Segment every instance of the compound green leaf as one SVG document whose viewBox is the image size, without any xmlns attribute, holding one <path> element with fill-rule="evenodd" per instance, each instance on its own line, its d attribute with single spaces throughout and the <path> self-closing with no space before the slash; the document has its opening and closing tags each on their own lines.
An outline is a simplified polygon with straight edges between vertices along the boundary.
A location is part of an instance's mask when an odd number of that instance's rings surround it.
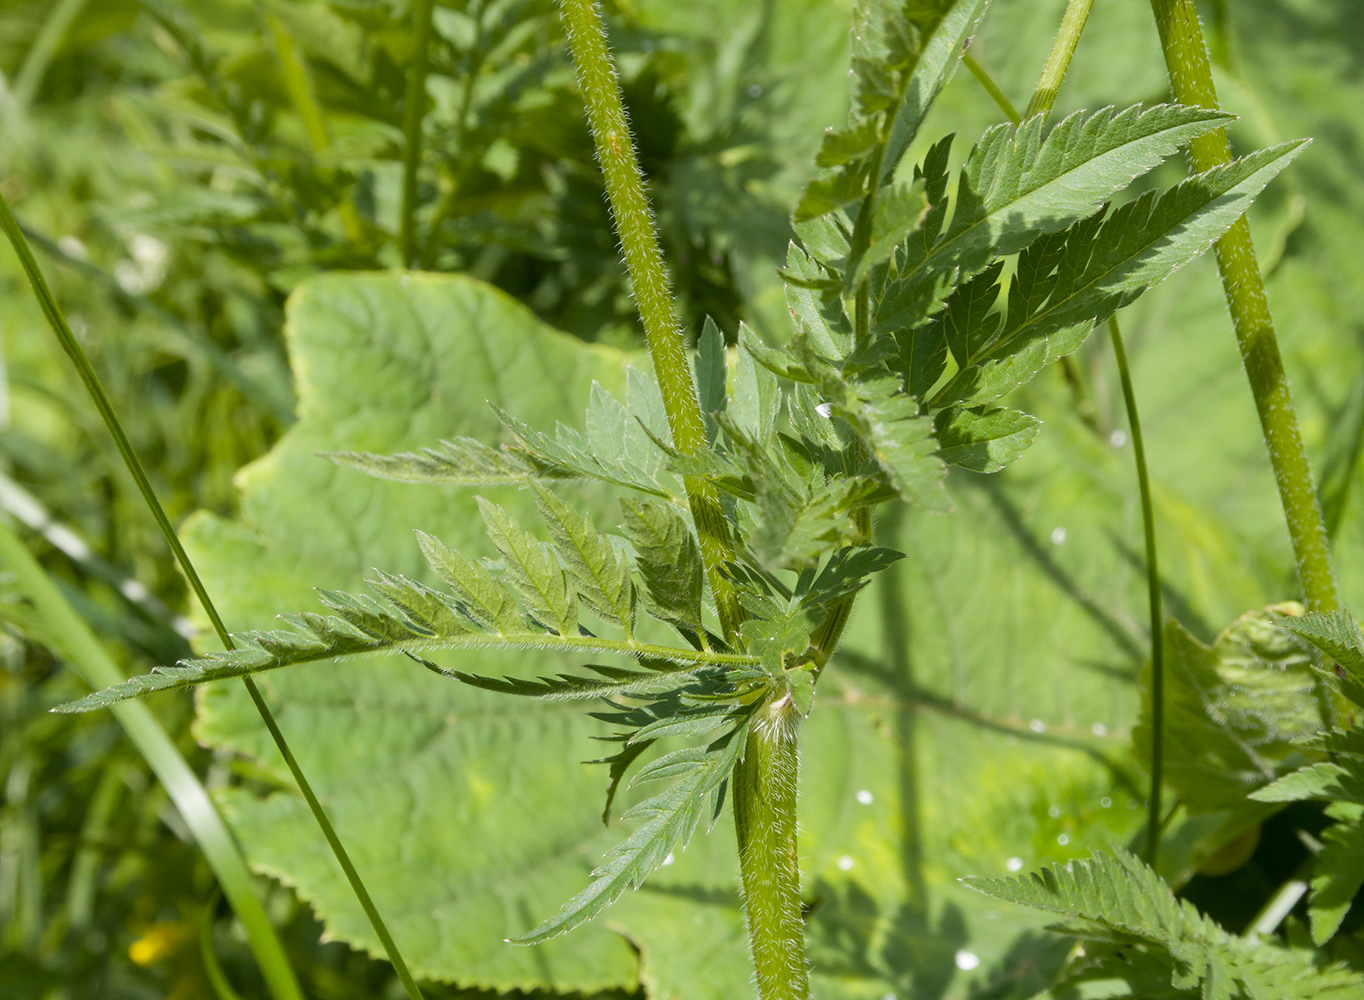
<svg viewBox="0 0 1364 1000">
<path fill-rule="evenodd" d="M 1037 418 L 1023 412 L 1001 408 L 979 408 L 942 410 L 935 419 L 940 458 L 946 463 L 982 473 L 997 472 L 1016 459 L 1031 445 L 1041 424 Z"/>
<path fill-rule="evenodd" d="M 1060 231 L 1093 214 L 1106 199 L 1161 162 L 1189 140 L 1226 124 L 1228 115 L 1174 104 L 1144 108 L 1137 104 L 1120 112 L 1110 109 L 1067 117 L 1044 136 L 1045 116 L 1037 116 L 1017 126 L 1000 124 L 987 132 L 970 152 L 959 179 L 949 228 L 939 234 L 937 225 L 924 227 L 908 238 L 893 297 L 919 302 L 922 310 L 932 311 L 959 281 L 975 277 L 999 255 L 1019 252 L 1042 235 Z M 924 316 L 914 316 L 907 325 L 916 325 Z"/>
<path fill-rule="evenodd" d="M 578 619 L 576 593 L 551 549 L 509 516 L 504 509 L 479 496 L 477 502 L 488 535 L 503 557 L 503 565 L 511 584 L 521 597 L 527 610 L 538 623 L 563 637 L 576 636 Z"/>
<path fill-rule="evenodd" d="M 1364 977 L 1341 966 L 1319 971 L 1311 953 L 1281 948 L 1252 936 L 1245 938 L 1230 934 L 1185 901 L 1178 900 L 1156 873 L 1134 856 L 1118 848 L 1112 852 L 1013 878 L 968 879 L 968 886 L 993 897 L 1055 913 L 1094 927 L 1099 939 L 1130 947 L 1135 944 L 1163 966 L 1169 985 L 1176 990 L 1199 990 L 1203 998 L 1265 1000 L 1326 997 L 1345 999 L 1364 988 Z M 1088 972 L 1082 963 L 1071 979 L 1083 983 Z"/>
<path fill-rule="evenodd" d="M 373 479 L 313 456 L 339 450 L 390 454 L 461 435 L 485 442 L 509 441 L 485 399 L 537 426 L 580 423 L 594 381 L 620 396 L 627 368 L 620 353 L 583 344 L 548 329 L 500 292 L 464 277 L 333 275 L 308 282 L 290 299 L 286 332 L 299 387 L 300 419 L 269 456 L 244 472 L 240 522 L 200 514 L 186 527 L 186 542 L 232 628 L 269 627 L 277 612 L 313 606 L 315 585 L 358 590 L 373 566 L 438 585 L 411 533 L 415 526 L 431 533 L 424 545 L 448 585 L 464 587 L 462 602 L 492 629 L 518 627 L 505 591 L 495 587 L 477 557 L 499 555 L 483 534 L 472 495 Z M 590 738 L 605 731 L 571 704 L 493 694 L 435 675 L 400 657 L 356 656 L 333 665 L 274 672 L 260 679 L 287 736 L 416 974 L 491 989 L 599 990 L 634 987 L 638 960 L 623 937 L 598 924 L 532 949 L 507 946 L 503 939 L 525 932 L 584 887 L 590 870 L 621 832 L 604 830 L 599 816 L 606 769 L 575 763 L 596 755 Z M 223 794 L 225 810 L 253 865 L 288 882 L 319 912 L 330 936 L 378 954 L 378 944 L 298 796 L 236 789 Z M 288 776 L 247 700 L 233 687 L 212 684 L 201 691 L 199 734 L 212 744 L 254 757 L 287 788 Z M 444 668 L 524 678 L 576 667 L 583 659 L 471 651 L 422 654 Z M 504 487 L 485 487 L 501 508 L 524 525 L 538 523 L 531 493 Z M 614 498 L 587 488 L 572 504 L 604 525 L 617 520 Z"/>
<path fill-rule="evenodd" d="M 622 818 L 644 820 L 626 840 L 610 849 L 602 864 L 593 870 L 590 885 L 563 905 L 554 916 L 531 931 L 515 939 L 517 944 L 537 944 L 576 928 L 600 913 L 627 889 L 636 888 L 676 850 L 684 848 L 712 800 L 712 794 L 728 778 L 743 749 L 748 726 L 741 725 L 703 749 L 678 751 L 655 762 L 652 771 L 646 768 L 637 775 L 635 781 L 676 779 L 667 789 L 632 807 Z"/>
<path fill-rule="evenodd" d="M 1356 803 L 1333 803 L 1327 811 L 1336 821 L 1322 833 L 1322 848 L 1317 860 L 1317 869 L 1312 880 L 1309 901 L 1309 915 L 1313 940 L 1320 946 L 1334 936 L 1364 881 L 1364 807 Z"/>
<path fill-rule="evenodd" d="M 1349 611 L 1340 610 L 1327 613 L 1313 612 L 1299 616 L 1285 616 L 1277 621 L 1282 627 L 1294 633 L 1322 651 L 1336 663 L 1360 677 L 1364 677 L 1364 645 L 1358 624 Z"/>
<path fill-rule="evenodd" d="M 688 523 L 675 508 L 650 501 L 637 502 L 621 499 L 624 534 L 635 548 L 636 563 L 648 591 L 650 613 L 697 636 L 703 632 L 702 606 L 705 572 L 699 545 Z"/>
<path fill-rule="evenodd" d="M 555 551 L 564 562 L 580 596 L 592 611 L 629 635 L 633 635 L 635 615 L 635 592 L 628 559 L 587 519 L 583 517 L 570 505 L 536 483 L 535 492 L 537 506 L 554 542 Z"/>
</svg>

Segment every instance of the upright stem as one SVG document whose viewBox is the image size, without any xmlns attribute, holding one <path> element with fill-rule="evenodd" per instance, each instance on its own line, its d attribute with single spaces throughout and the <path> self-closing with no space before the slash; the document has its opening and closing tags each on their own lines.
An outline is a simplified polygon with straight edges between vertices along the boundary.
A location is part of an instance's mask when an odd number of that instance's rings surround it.
<svg viewBox="0 0 1364 1000">
<path fill-rule="evenodd" d="M 1022 120 L 1017 110 L 1004 92 L 974 56 L 968 51 L 962 55 L 962 63 L 1004 113 L 1009 121 L 1016 124 Z"/>
<path fill-rule="evenodd" d="M 1163 617 L 1153 506 L 1143 438 L 1135 395 L 1124 344 L 1116 317 L 1108 319 L 1109 332 L 1118 368 L 1133 446 L 1143 518 L 1152 654 L 1152 718 L 1151 785 L 1148 801 L 1148 816 L 1145 861 L 1154 868 L 1158 860 L 1162 810 L 1164 699 Z M 1043 71 L 1028 107 L 1027 116 L 1049 113 L 1056 99 L 1092 7 L 1093 0 L 1071 0 Z"/>
<path fill-rule="evenodd" d="M 416 257 L 417 174 L 421 159 L 422 139 L 422 123 L 425 109 L 429 40 L 432 21 L 433 0 L 415 0 L 412 7 L 412 36 L 413 52 L 407 75 L 404 109 L 404 170 L 400 227 L 400 245 L 404 266 L 412 267 Z"/>
<path fill-rule="evenodd" d="M 609 199 L 675 444 L 683 453 L 694 453 L 707 447 L 702 416 L 672 302 L 671 291 L 599 11 L 593 0 L 558 0 Z M 762 705 L 748 735 L 744 757 L 733 774 L 733 803 L 750 940 L 761 1000 L 806 1000 L 808 993 L 796 841 L 797 711 L 788 696 Z M 742 620 L 742 610 L 721 566 L 734 559 L 734 549 L 717 490 L 704 480 L 688 478 L 686 489 L 725 635 L 732 642 Z"/>
<path fill-rule="evenodd" d="M 796 794 L 798 771 L 797 733 L 800 715 L 787 695 L 760 707 L 748 734 L 744 756 L 734 774 L 734 808 L 745 908 L 760 1000 L 804 1000 L 809 994 L 808 972 L 804 952 L 796 815 Z"/>
<path fill-rule="evenodd" d="M 707 447 L 704 424 L 673 303 L 671 290 L 626 115 L 601 16 L 593 0 L 558 0 L 609 201 L 675 445 L 682 453 L 695 453 Z M 726 638 L 732 640 L 743 617 L 734 588 L 720 567 L 734 558 L 734 549 L 718 491 L 707 481 L 689 477 L 685 486 Z"/>
<path fill-rule="evenodd" d="M 1148 818 L 1145 861 L 1154 868 L 1158 860 L 1162 813 L 1164 694 L 1163 619 L 1153 507 L 1142 432 L 1124 344 L 1116 317 L 1110 317 L 1108 325 L 1117 364 L 1129 422 L 1141 501 L 1145 542 L 1152 653 L 1151 716 L 1151 787 L 1148 799 Z"/>
<path fill-rule="evenodd" d="M 124 431 L 109 398 L 80 345 L 72 333 L 41 272 L 29 246 L 6 201 L 0 197 L 0 227 L 11 242 L 46 317 L 59 342 L 77 370 L 140 493 L 225 649 L 235 649 L 234 643 L 156 495 L 142 465 Z M 380 941 L 411 1000 L 421 1000 L 422 995 L 325 812 L 304 775 L 253 678 L 242 677 L 251 698 Z"/>
<path fill-rule="evenodd" d="M 1325 522 L 1320 509 L 1307 453 L 1301 436 L 1248 224 L 1243 216 L 1215 245 L 1215 252 L 1240 349 L 1274 471 L 1295 557 L 1300 584 L 1309 610 L 1333 610 L 1340 606 Z M 1215 109 L 1218 105 L 1207 51 L 1193 0 L 1151 0 L 1174 94 L 1181 103 Z M 1202 172 L 1230 161 L 1232 155 L 1223 129 L 1192 140 L 1191 158 L 1194 169 Z"/>
<path fill-rule="evenodd" d="M 1030 118 L 1037 114 L 1049 112 L 1054 103 L 1095 0 L 1069 0 L 1061 25 L 1055 37 L 1046 63 L 1023 118 Z"/>
</svg>

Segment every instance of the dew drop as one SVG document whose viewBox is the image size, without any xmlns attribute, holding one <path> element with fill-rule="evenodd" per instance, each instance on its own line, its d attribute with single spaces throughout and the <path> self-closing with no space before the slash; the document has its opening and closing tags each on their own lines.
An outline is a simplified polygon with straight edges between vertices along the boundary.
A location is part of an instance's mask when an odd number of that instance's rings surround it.
<svg viewBox="0 0 1364 1000">
<path fill-rule="evenodd" d="M 863 789 L 858 791 L 855 796 L 857 801 L 863 805 L 870 805 L 874 800 L 873 793 L 868 790 Z"/>
<path fill-rule="evenodd" d="M 1112 801 L 1110 797 L 1104 796 L 1106 797 L 1101 798 L 1100 803 L 1101 807 L 1106 809 L 1112 807 Z"/>
<path fill-rule="evenodd" d="M 1024 863 L 1021 857 L 1010 857 L 1006 863 L 1006 868 L 1009 872 L 1014 873 L 1022 870 Z"/>
<path fill-rule="evenodd" d="M 1050 539 L 1053 544 L 1058 546 L 1064 544 L 1067 538 L 1067 532 L 1064 527 L 1058 526 L 1051 531 Z"/>
<path fill-rule="evenodd" d="M 1029 729 L 1035 733 L 1044 733 L 1046 730 L 1046 725 L 1041 719 L 1032 719 L 1029 724 Z"/>
<path fill-rule="evenodd" d="M 1114 448 L 1121 448 L 1127 443 L 1128 437 L 1127 432 L 1122 429 L 1114 429 L 1109 436 L 1109 443 Z"/>
<path fill-rule="evenodd" d="M 830 418 L 832 411 L 832 402 L 824 402 L 816 406 L 816 411 L 821 417 Z"/>
<path fill-rule="evenodd" d="M 1108 733 L 1108 729 L 1106 725 L 1100 722 L 1097 722 L 1092 725 L 1091 730 L 1096 737 L 1105 737 Z"/>
<path fill-rule="evenodd" d="M 1054 819 L 1059 817 L 1060 813 L 1059 807 L 1054 805 L 1048 808 L 1048 816 Z"/>
<path fill-rule="evenodd" d="M 855 862 L 852 856 L 844 855 L 837 860 L 837 865 L 840 870 L 847 871 L 853 869 Z"/>
<path fill-rule="evenodd" d="M 1058 845 L 1064 846 L 1068 844 L 1070 839 L 1068 835 L 1063 833 L 1058 836 L 1057 841 Z"/>
<path fill-rule="evenodd" d="M 662 862 L 662 866 L 666 867 L 675 863 L 675 857 L 673 853 L 669 851 Z"/>
<path fill-rule="evenodd" d="M 956 967 L 963 971 L 968 971 L 976 969 L 981 963 L 980 958 L 972 952 L 964 950 L 958 950 L 954 955 Z"/>
</svg>

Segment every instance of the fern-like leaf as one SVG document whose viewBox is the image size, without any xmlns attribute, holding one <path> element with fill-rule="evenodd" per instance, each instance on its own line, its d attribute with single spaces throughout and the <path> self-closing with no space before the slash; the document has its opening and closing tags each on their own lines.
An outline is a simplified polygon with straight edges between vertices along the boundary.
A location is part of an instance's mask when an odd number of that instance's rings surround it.
<svg viewBox="0 0 1364 1000">
<path fill-rule="evenodd" d="M 689 748 L 661 758 L 637 776 L 634 781 L 677 779 L 667 789 L 629 809 L 621 819 L 643 821 L 622 843 L 611 849 L 592 875 L 589 886 L 566 903 L 557 914 L 533 930 L 513 940 L 516 944 L 533 945 L 562 934 L 595 917 L 628 889 L 635 888 L 673 852 L 685 846 L 702 817 L 712 812 L 716 794 L 731 773 L 744 745 L 749 721 L 745 717 L 741 723 L 704 748 Z"/>
<path fill-rule="evenodd" d="M 533 429 L 495 406 L 494 411 L 514 439 L 497 450 L 467 436 L 443 441 L 436 446 L 392 455 L 355 452 L 324 453 L 323 457 L 374 476 L 404 482 L 461 485 L 520 485 L 530 480 L 597 480 L 667 500 L 677 500 L 672 484 L 660 478 L 666 453 L 654 441 L 667 442 L 669 433 L 657 385 L 632 368 L 627 373 L 626 403 L 622 404 L 594 382 L 583 433 L 560 425 L 553 437 Z"/>
<path fill-rule="evenodd" d="M 848 127 L 827 132 L 816 163 L 831 169 L 808 186 L 794 214 L 797 221 L 813 219 L 865 198 L 870 192 L 889 184 L 934 101 L 955 71 L 975 29 L 984 14 L 990 0 L 873 0 L 859 4 L 854 15 L 853 39 L 854 111 Z"/>
<path fill-rule="evenodd" d="M 537 507 L 551 535 L 556 551 L 564 562 L 581 599 L 599 617 L 623 630 L 628 637 L 634 634 L 636 596 L 628 559 L 593 524 L 564 502 L 537 483 L 534 487 Z"/>
<path fill-rule="evenodd" d="M 518 484 L 537 474 L 537 468 L 511 451 L 494 449 L 472 438 L 460 437 L 441 441 L 437 446 L 393 455 L 383 455 L 366 452 L 330 452 L 319 455 L 338 464 L 358 470 L 374 477 L 402 482 L 447 484 L 472 486 Z"/>
<path fill-rule="evenodd" d="M 1321 834 L 1322 850 L 1318 856 L 1309 899 L 1309 914 L 1312 936 L 1315 943 L 1321 945 L 1334 936 L 1364 882 L 1364 807 L 1357 803 L 1334 803 L 1327 807 L 1326 814 L 1336 821 Z"/>
<path fill-rule="evenodd" d="M 1313 612 L 1300 616 L 1284 616 L 1277 620 L 1280 626 L 1296 634 L 1320 650 L 1333 661 L 1360 678 L 1364 678 L 1364 645 L 1359 626 L 1351 613 L 1345 609 L 1327 613 Z"/>
<path fill-rule="evenodd" d="M 698 638 L 704 635 L 702 612 L 705 572 L 699 544 L 688 524 L 673 507 L 650 502 L 635 502 L 621 499 L 626 536 L 635 548 L 638 568 L 647 588 L 650 613 Z"/>
<path fill-rule="evenodd" d="M 379 575 L 372 585 L 387 600 L 383 602 L 361 595 L 320 591 L 322 601 L 334 614 L 285 616 L 292 630 L 241 633 L 236 650 L 216 653 L 154 670 L 55 709 L 62 712 L 89 711 L 157 691 L 185 688 L 212 681 L 248 675 L 289 666 L 354 655 L 386 652 L 406 654 L 425 664 L 424 657 L 446 649 L 535 649 L 576 654 L 613 654 L 649 663 L 667 663 L 690 671 L 707 667 L 754 668 L 758 658 L 746 654 L 673 648 L 634 640 L 604 638 L 576 631 L 545 631 L 523 616 L 509 614 L 505 606 L 490 612 L 491 594 L 500 600 L 509 593 L 479 567 L 446 550 L 450 563 L 459 560 L 474 586 L 463 597 L 448 595 L 402 577 Z M 465 601 L 471 597 L 479 603 L 477 613 Z"/>
<path fill-rule="evenodd" d="M 499 506 L 479 496 L 477 500 L 488 536 L 501 553 L 509 581 L 521 597 L 523 604 L 537 622 L 563 636 L 578 634 L 578 613 L 576 592 L 551 548 L 514 520 Z"/>
<path fill-rule="evenodd" d="M 1018 387 L 1055 359 L 1076 348 L 1094 326 L 1206 250 L 1246 210 L 1256 194 L 1304 148 L 1305 142 L 1294 142 L 1253 153 L 1230 164 L 1187 179 L 1163 193 L 1152 192 L 1113 211 L 1105 220 L 1097 216 L 1080 222 L 1060 238 L 1042 240 L 1021 255 L 1006 324 L 984 359 L 957 373 L 932 397 L 931 406 L 989 403 Z"/>
<path fill-rule="evenodd" d="M 967 878 L 964 883 L 987 896 L 1059 914 L 1080 924 L 1085 935 L 1126 947 L 1144 949 L 1146 972 L 1159 962 L 1172 990 L 1201 992 L 1204 998 L 1263 1000 L 1307 1000 L 1319 997 L 1346 1000 L 1364 991 L 1364 977 L 1342 967 L 1317 968 L 1310 952 L 1294 951 L 1229 934 L 1186 901 L 1178 901 L 1156 873 L 1131 854 L 1116 848 L 1112 854 L 1100 854 L 1028 875 L 1000 878 Z M 1113 961 L 1101 962 L 1094 971 L 1110 976 L 1120 969 Z M 1078 978 L 1089 978 L 1082 967 Z"/>
<path fill-rule="evenodd" d="M 921 303 L 920 308 L 931 312 L 956 285 L 982 272 L 996 257 L 1018 252 L 1045 234 L 1061 231 L 1095 212 L 1106 199 L 1161 162 L 1189 140 L 1225 125 L 1230 117 L 1219 112 L 1179 105 L 1158 105 L 1147 109 L 1137 105 L 1119 112 L 1111 109 L 1071 115 L 1042 137 L 1046 116 L 1037 116 L 1018 125 L 999 125 L 988 131 L 970 152 L 958 183 L 950 226 L 940 235 L 928 224 L 910 235 L 884 310 L 902 314 L 901 299 Z M 926 316 L 906 316 L 911 327 Z"/>
</svg>

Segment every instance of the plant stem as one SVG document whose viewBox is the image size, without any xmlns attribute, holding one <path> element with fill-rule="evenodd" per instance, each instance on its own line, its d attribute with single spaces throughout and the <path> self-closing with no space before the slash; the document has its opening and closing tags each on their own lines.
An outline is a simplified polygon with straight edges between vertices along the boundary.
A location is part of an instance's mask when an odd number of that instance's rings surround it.
<svg viewBox="0 0 1364 1000">
<path fill-rule="evenodd" d="M 1163 772 L 1164 682 L 1162 594 L 1160 586 L 1153 506 L 1142 432 L 1125 348 L 1116 317 L 1110 317 L 1108 324 L 1126 407 L 1134 453 L 1143 518 L 1152 652 L 1151 714 L 1151 787 L 1148 799 L 1148 817 L 1145 861 L 1153 868 L 1157 866 L 1161 826 L 1161 805 Z"/>
<path fill-rule="evenodd" d="M 1143 519 L 1152 659 L 1151 699 L 1152 705 L 1151 787 L 1148 797 L 1148 813 L 1145 860 L 1153 868 L 1157 865 L 1162 821 L 1164 693 L 1163 616 L 1153 506 L 1143 437 L 1130 370 L 1119 325 L 1114 315 L 1107 322 L 1118 369 L 1133 447 Z M 1093 0 L 1071 0 L 1041 76 L 1028 105 L 1027 115 L 1048 114 L 1054 104 L 1092 7 Z M 1071 384 L 1079 386 L 1077 371 Z"/>
<path fill-rule="evenodd" d="M 671 295 L 671 290 L 626 115 L 600 12 L 593 0 L 559 0 L 559 7 L 569 43 L 609 201 L 675 445 L 683 453 L 692 454 L 707 448 L 704 424 Z M 734 548 L 718 492 L 711 483 L 688 476 L 686 490 L 726 640 L 733 640 L 743 616 L 733 585 L 720 569 L 734 558 Z"/>
<path fill-rule="evenodd" d="M 967 50 L 962 57 L 962 61 L 968 70 L 1000 108 L 1011 123 L 1018 124 L 1022 118 L 1008 97 L 979 62 Z"/>
<path fill-rule="evenodd" d="M 114 716 L 165 789 L 193 835 L 243 927 L 253 953 L 271 994 L 278 1000 L 303 1000 L 300 987 L 277 935 L 264 910 L 239 849 L 198 778 L 145 704 L 133 702 L 112 706 Z M 19 591 L 31 601 L 49 631 L 49 643 L 62 660 L 96 690 L 124 681 L 124 675 L 4 519 L 0 517 L 0 560 L 13 576 Z"/>
<path fill-rule="evenodd" d="M 797 735 L 800 716 L 787 695 L 759 707 L 746 740 L 745 754 L 734 774 L 734 808 L 745 908 L 760 1000 L 804 1000 L 810 994 L 804 946 L 797 843 L 796 796 L 798 769 Z"/>
<path fill-rule="evenodd" d="M 1216 256 L 1241 353 L 1272 464 L 1295 557 L 1299 580 L 1308 609 L 1326 611 L 1340 607 L 1326 527 L 1317 498 L 1311 468 L 1300 431 L 1247 221 L 1242 216 L 1215 245 Z M 1193 0 L 1151 0 L 1175 98 L 1182 103 L 1216 109 L 1218 104 L 1206 47 Z M 1221 129 L 1191 141 L 1192 168 L 1201 172 L 1231 161 L 1231 154 L 1225 131 Z"/>
<path fill-rule="evenodd" d="M 1095 0 L 1069 0 L 1061 25 L 1055 37 L 1046 63 L 1025 113 L 1024 119 L 1049 112 L 1054 103 Z"/>
<path fill-rule="evenodd" d="M 422 124 L 425 111 L 429 40 L 432 22 L 433 0 L 414 0 L 412 11 L 412 35 L 413 52 L 407 75 L 404 109 L 404 171 L 401 208 L 400 237 L 401 254 L 405 267 L 412 267 L 416 258 L 417 175 L 421 159 L 422 141 Z"/>
<path fill-rule="evenodd" d="M 140 493 L 225 649 L 235 649 L 234 643 L 160 503 L 98 377 L 60 310 L 6 201 L 0 197 L 0 226 L 8 237 L 33 288 L 40 305 L 64 352 L 71 359 Z M 290 749 L 258 687 L 250 677 L 243 677 L 245 687 L 371 924 L 411 1000 L 421 1000 L 422 995 L 334 829 Z"/>
</svg>

